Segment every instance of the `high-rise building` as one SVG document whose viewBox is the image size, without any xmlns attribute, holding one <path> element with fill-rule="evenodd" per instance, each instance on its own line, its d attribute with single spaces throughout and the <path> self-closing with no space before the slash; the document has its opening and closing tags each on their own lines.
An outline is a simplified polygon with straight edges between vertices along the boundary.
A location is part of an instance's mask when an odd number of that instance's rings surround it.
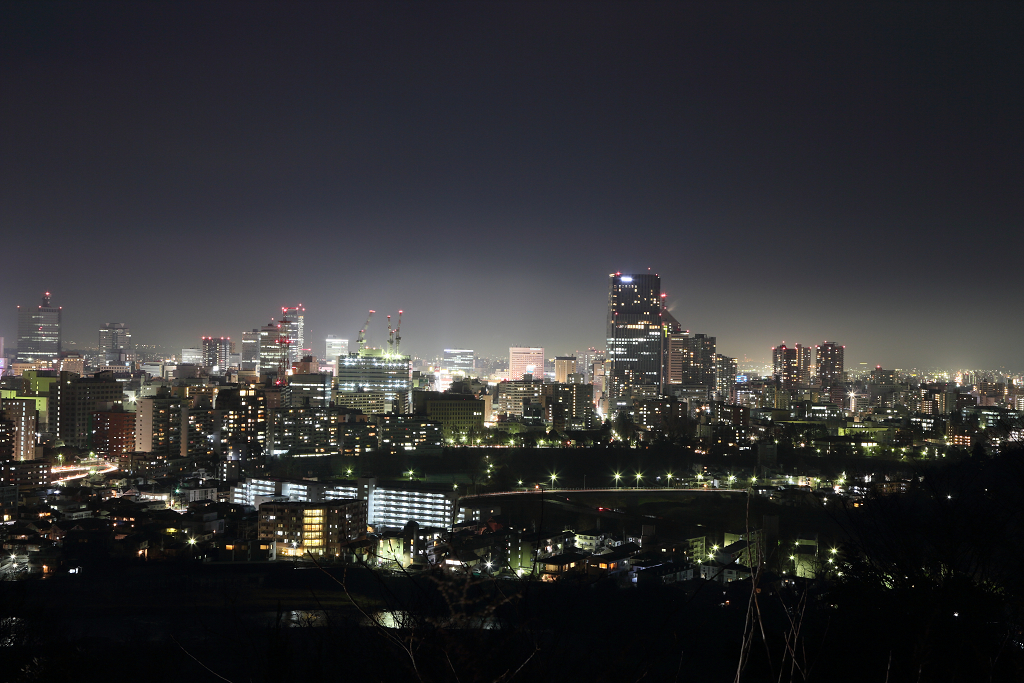
<svg viewBox="0 0 1024 683">
<path fill-rule="evenodd" d="M 845 347 L 829 341 L 825 341 L 817 347 L 816 360 L 818 382 L 823 387 L 829 387 L 841 384 L 844 378 L 844 359 Z"/>
<path fill-rule="evenodd" d="M 360 392 L 383 392 L 385 396 L 386 411 L 403 413 L 408 411 L 411 401 L 411 361 L 409 356 L 389 354 L 379 349 L 364 349 L 360 352 L 339 357 L 335 385 L 338 394 L 352 394 Z"/>
<path fill-rule="evenodd" d="M 217 367 L 220 371 L 224 371 L 230 366 L 231 344 L 230 338 L 224 337 L 202 337 L 202 365 L 207 368 Z"/>
<path fill-rule="evenodd" d="M 99 329 L 99 351 L 103 354 L 113 354 L 123 351 L 127 351 L 132 349 L 131 338 L 131 330 L 123 323 L 106 323 Z"/>
<path fill-rule="evenodd" d="M 260 332 L 259 328 L 255 328 L 247 332 L 243 332 L 242 337 L 241 363 L 240 369 L 244 371 L 259 371 L 260 347 Z"/>
<path fill-rule="evenodd" d="M 554 362 L 555 374 L 555 382 L 563 384 L 569 382 L 568 375 L 577 373 L 577 361 L 576 357 L 556 357 Z"/>
<path fill-rule="evenodd" d="M 18 307 L 18 348 L 16 360 L 25 363 L 40 362 L 57 363 L 62 349 L 62 309 L 51 305 L 50 292 L 46 292 L 42 299 L 42 303 L 36 309 Z"/>
<path fill-rule="evenodd" d="M 736 358 L 728 357 L 721 354 L 716 354 L 716 373 L 717 393 L 720 400 L 726 401 L 731 399 L 738 372 L 738 363 Z"/>
<path fill-rule="evenodd" d="M 291 361 L 289 329 L 284 326 L 288 321 L 275 322 L 271 321 L 268 325 L 261 327 L 259 333 L 259 368 L 261 373 L 276 373 L 280 376 L 286 375 L 288 370 L 291 366 Z"/>
<path fill-rule="evenodd" d="M 465 349 L 445 348 L 443 354 L 441 368 L 442 372 L 450 376 L 472 376 L 475 369 L 475 351 L 472 349 Z"/>
<path fill-rule="evenodd" d="M 662 383 L 662 341 L 660 276 L 651 273 L 628 275 L 616 273 L 610 275 L 606 341 L 610 368 L 606 382 L 609 398 L 613 400 L 635 392 L 648 393 L 660 391 Z"/>
<path fill-rule="evenodd" d="M 788 347 L 784 344 L 772 348 L 773 370 L 773 377 L 782 384 L 785 389 L 792 390 L 800 383 L 800 363 L 798 355 L 799 344 L 795 347 Z"/>
<path fill-rule="evenodd" d="M 348 356 L 348 339 L 339 338 L 334 335 L 328 335 L 325 341 L 325 361 L 327 365 L 336 366 L 338 357 L 344 355 Z"/>
<path fill-rule="evenodd" d="M 31 460 L 35 458 L 37 423 L 37 401 L 33 398 L 0 398 L 0 417 L 9 421 L 13 425 L 12 460 Z"/>
<path fill-rule="evenodd" d="M 304 318 L 305 308 L 300 304 L 294 307 L 282 307 L 282 317 L 281 324 L 289 340 L 289 364 L 300 361 L 303 356 L 311 354 L 311 349 L 307 348 L 304 337 Z"/>
<path fill-rule="evenodd" d="M 522 380 L 524 375 L 531 374 L 535 380 L 543 380 L 544 374 L 544 347 L 510 347 L 509 354 L 509 379 L 513 381 Z"/>
<path fill-rule="evenodd" d="M 797 368 L 797 380 L 799 385 L 805 386 L 810 384 L 812 360 L 812 351 L 811 347 L 802 346 L 801 344 L 796 344 Z"/>
</svg>

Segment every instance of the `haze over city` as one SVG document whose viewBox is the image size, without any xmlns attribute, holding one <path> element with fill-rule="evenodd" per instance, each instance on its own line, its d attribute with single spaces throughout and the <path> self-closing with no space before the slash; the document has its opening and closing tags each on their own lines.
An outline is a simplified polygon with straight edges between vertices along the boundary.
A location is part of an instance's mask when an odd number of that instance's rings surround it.
<svg viewBox="0 0 1024 683">
<path fill-rule="evenodd" d="M 0 10 L 4 183 L 0 184 L 0 222 L 8 239 L 0 306 L 0 335 L 15 345 L 17 305 L 35 306 L 46 289 L 64 310 L 65 339 L 93 347 L 101 323 L 125 320 L 140 343 L 193 347 L 201 335 L 233 336 L 268 322 L 281 306 L 305 304 L 309 338 L 354 337 L 370 308 L 382 314 L 404 309 L 404 346 L 428 358 L 453 345 L 500 356 L 514 343 L 543 346 L 553 355 L 603 345 L 608 272 L 658 272 L 673 315 L 689 330 L 715 335 L 722 354 L 767 361 L 776 343 L 839 341 L 848 347 L 848 363 L 904 367 L 1018 367 L 1022 332 L 1014 257 L 1023 245 L 1020 5 L 936 4 L 865 8 L 803 4 L 705 7 L 679 4 L 282 4 L 224 3 L 7 3 Z M 384 338 L 380 318 L 370 340 Z"/>
</svg>

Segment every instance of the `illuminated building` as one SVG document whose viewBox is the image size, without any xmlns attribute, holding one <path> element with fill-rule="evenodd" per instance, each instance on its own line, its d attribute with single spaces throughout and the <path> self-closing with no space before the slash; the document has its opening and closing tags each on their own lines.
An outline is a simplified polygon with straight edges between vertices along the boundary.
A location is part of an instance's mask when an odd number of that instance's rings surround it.
<svg viewBox="0 0 1024 683">
<path fill-rule="evenodd" d="M 222 337 L 217 338 L 204 336 L 201 340 L 202 358 L 201 364 L 206 368 L 210 369 L 215 368 L 222 372 L 230 366 L 231 344 L 230 338 Z"/>
<path fill-rule="evenodd" d="M 272 322 L 260 328 L 259 333 L 259 369 L 261 374 L 275 374 L 280 378 L 286 375 L 288 370 L 291 366 L 290 342 L 287 329 L 283 327 L 284 321 L 278 323 Z"/>
<path fill-rule="evenodd" d="M 325 360 L 328 365 L 335 367 L 339 356 L 348 355 L 348 339 L 339 338 L 334 335 L 329 335 L 325 341 Z"/>
<path fill-rule="evenodd" d="M 221 443 L 222 452 L 232 459 L 244 460 L 262 454 L 267 432 L 267 402 L 265 390 L 252 385 L 241 384 L 237 387 L 222 388 L 218 394 L 215 406 L 221 413 Z"/>
<path fill-rule="evenodd" d="M 242 337 L 242 346 L 240 364 L 240 370 L 252 372 L 259 370 L 260 332 L 259 327 L 247 332 L 243 332 Z"/>
<path fill-rule="evenodd" d="M 289 377 L 287 386 L 284 395 L 284 405 L 292 407 L 305 406 L 329 406 L 332 398 L 332 381 L 330 375 L 319 373 L 310 373 L 308 374 L 294 374 Z"/>
<path fill-rule="evenodd" d="M 382 414 L 387 412 L 385 402 L 385 393 L 382 391 L 363 391 L 347 392 L 333 391 L 333 399 L 335 404 L 346 408 L 359 410 L 363 413 L 368 415 L 375 414 Z"/>
<path fill-rule="evenodd" d="M 0 484 L 13 485 L 23 488 L 45 487 L 51 485 L 53 476 L 51 469 L 51 464 L 48 460 L 38 459 L 31 460 L 13 461 L 0 462 Z"/>
<path fill-rule="evenodd" d="M 52 366 L 58 361 L 62 348 L 62 308 L 51 306 L 50 293 L 46 292 L 40 305 L 34 309 L 18 307 L 18 349 L 15 361 L 26 363 L 44 362 Z"/>
<path fill-rule="evenodd" d="M 472 394 L 465 394 L 430 392 L 415 392 L 414 403 L 414 411 L 442 424 L 444 435 L 469 435 L 482 433 L 485 419 L 486 401 L 478 398 Z"/>
<path fill-rule="evenodd" d="M 307 555 L 336 557 L 341 554 L 343 546 L 366 531 L 367 522 L 366 501 L 337 499 L 327 502 L 266 502 L 259 505 L 258 522 L 258 535 L 261 540 L 276 541 L 279 555 L 301 557 Z"/>
<path fill-rule="evenodd" d="M 97 411 L 107 411 L 123 406 L 124 395 L 122 383 L 114 379 L 111 373 L 102 373 L 95 377 L 81 377 L 69 372 L 62 372 L 58 381 L 51 385 L 51 399 L 50 406 L 53 414 L 50 420 L 50 428 L 66 445 L 88 449 L 92 431 L 93 414 Z"/>
<path fill-rule="evenodd" d="M 821 345 L 817 346 L 816 360 L 818 381 L 821 387 L 832 387 L 843 383 L 844 377 L 844 362 L 845 346 L 838 345 L 834 342 L 826 341 Z"/>
<path fill-rule="evenodd" d="M 37 426 L 37 401 L 33 398 L 1 398 L 0 403 L 0 412 L 5 420 L 9 421 L 13 427 L 11 453 L 11 457 L 15 460 L 28 460 L 35 459 L 36 436 Z"/>
<path fill-rule="evenodd" d="M 529 374 L 538 380 L 543 380 L 544 374 L 544 347 L 509 347 L 509 379 L 513 381 L 523 380 L 524 375 Z"/>
<path fill-rule="evenodd" d="M 375 418 L 378 426 L 380 449 L 390 452 L 404 451 L 427 452 L 440 452 L 443 445 L 442 423 L 412 415 L 379 415 Z"/>
<path fill-rule="evenodd" d="M 451 376 L 472 376 L 475 369 L 475 351 L 471 349 L 460 349 L 446 348 L 443 352 L 443 357 L 441 363 L 441 371 Z"/>
<path fill-rule="evenodd" d="M 716 392 L 721 400 L 730 400 L 735 386 L 738 369 L 737 359 L 725 356 L 721 354 L 716 354 Z"/>
<path fill-rule="evenodd" d="M 163 387 L 157 396 L 138 399 L 136 408 L 135 451 L 153 454 L 163 459 L 180 457 L 181 452 L 181 438 L 182 402 L 178 396 L 173 396 Z"/>
<path fill-rule="evenodd" d="M 93 414 L 93 430 L 91 442 L 91 448 L 101 455 L 118 455 L 135 451 L 135 430 L 136 414 L 122 410 L 98 411 Z"/>
<path fill-rule="evenodd" d="M 788 347 L 783 343 L 777 347 L 772 347 L 773 377 L 787 390 L 792 390 L 799 384 L 798 348 Z"/>
<path fill-rule="evenodd" d="M 581 430 L 590 429 L 595 426 L 595 418 L 593 402 L 593 385 L 588 384 L 568 382 L 564 383 L 551 383 L 542 385 L 545 410 L 545 422 L 552 425 L 555 430 L 561 433 L 567 430 Z"/>
<path fill-rule="evenodd" d="M 568 375 L 577 373 L 577 359 L 574 357 L 556 357 L 554 362 L 555 376 L 555 382 L 564 384 L 569 382 Z"/>
<path fill-rule="evenodd" d="M 531 404 L 542 405 L 543 382 L 539 379 L 524 379 L 516 381 L 505 381 L 498 383 L 497 388 L 496 410 L 498 414 L 519 417 L 523 417 L 525 407 Z"/>
<path fill-rule="evenodd" d="M 131 337 L 131 330 L 123 323 L 106 323 L 99 329 L 99 350 L 101 354 L 116 354 L 121 351 L 132 350 Z"/>
<path fill-rule="evenodd" d="M 203 364 L 203 350 L 200 346 L 199 348 L 183 348 L 181 351 L 181 364 L 200 366 Z"/>
<path fill-rule="evenodd" d="M 306 347 L 304 336 L 304 318 L 305 308 L 300 303 L 297 307 L 282 307 L 282 324 L 288 336 L 290 353 L 289 362 L 295 362 L 299 360 L 305 355 L 309 354 L 311 350 Z"/>
<path fill-rule="evenodd" d="M 659 393 L 662 383 L 662 341 L 660 276 L 651 273 L 631 275 L 615 273 L 609 276 L 609 289 L 606 344 L 610 367 L 605 380 L 609 399 L 613 401 L 636 392 Z"/>
<path fill-rule="evenodd" d="M 410 404 L 411 380 L 411 362 L 409 356 L 391 354 L 379 349 L 363 349 L 362 351 L 338 358 L 335 386 L 336 394 L 350 394 L 363 391 L 370 392 L 383 392 L 385 400 L 385 412 L 407 412 Z"/>
<path fill-rule="evenodd" d="M 231 488 L 231 503 L 262 508 L 266 503 L 296 503 L 317 504 L 338 502 L 343 503 L 354 499 L 366 505 L 365 524 L 379 530 L 386 527 L 402 528 L 411 520 L 422 526 L 449 528 L 458 521 L 456 503 L 458 495 L 452 488 L 409 483 L 396 483 L 380 487 L 376 478 L 360 478 L 354 482 L 331 485 L 319 482 L 284 480 L 250 477 Z M 275 524 L 273 535 L 277 537 Z M 290 542 L 299 542 L 294 538 Z"/>
</svg>

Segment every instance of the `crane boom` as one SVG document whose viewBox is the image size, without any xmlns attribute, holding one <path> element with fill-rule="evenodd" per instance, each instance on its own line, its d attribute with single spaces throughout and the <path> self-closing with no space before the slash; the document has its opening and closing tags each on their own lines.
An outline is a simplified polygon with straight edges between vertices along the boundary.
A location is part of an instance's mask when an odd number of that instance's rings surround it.
<svg viewBox="0 0 1024 683">
<path fill-rule="evenodd" d="M 357 347 L 359 351 L 362 351 L 365 345 L 366 341 L 366 332 L 373 314 L 376 312 L 371 309 L 365 322 L 363 328 L 359 332 L 357 340 Z"/>
<path fill-rule="evenodd" d="M 396 357 L 399 353 L 399 349 L 401 337 L 400 334 L 401 320 L 403 311 L 399 309 L 398 313 L 397 324 L 395 329 L 394 342 L 394 346 L 393 350 Z"/>
</svg>

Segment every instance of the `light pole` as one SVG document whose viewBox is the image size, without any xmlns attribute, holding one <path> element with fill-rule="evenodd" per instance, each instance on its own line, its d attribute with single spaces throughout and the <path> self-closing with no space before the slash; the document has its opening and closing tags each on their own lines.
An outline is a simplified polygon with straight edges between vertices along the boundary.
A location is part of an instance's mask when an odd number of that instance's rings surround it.
<svg viewBox="0 0 1024 683">
<path fill-rule="evenodd" d="M 553 474 L 550 475 L 552 489 L 553 488 L 557 479 L 557 475 L 553 473 Z"/>
<path fill-rule="evenodd" d="M 636 488 L 639 488 L 640 482 L 642 478 L 642 473 L 638 473 L 634 476 L 636 476 Z"/>
<path fill-rule="evenodd" d="M 619 483 L 622 476 L 621 473 L 616 472 L 613 476 L 615 482 L 616 488 L 619 488 Z"/>
</svg>

